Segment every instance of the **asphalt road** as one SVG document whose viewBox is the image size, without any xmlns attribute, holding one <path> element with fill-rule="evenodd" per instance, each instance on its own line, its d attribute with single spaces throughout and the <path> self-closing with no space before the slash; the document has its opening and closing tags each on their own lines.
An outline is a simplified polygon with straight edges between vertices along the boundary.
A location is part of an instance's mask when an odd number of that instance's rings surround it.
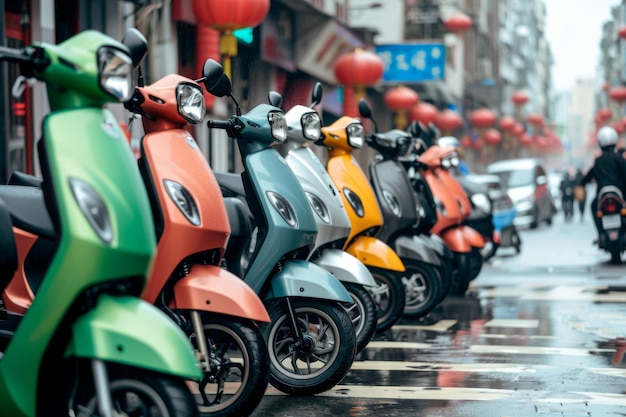
<svg viewBox="0 0 626 417">
<path fill-rule="evenodd" d="M 355 361 L 350 372 L 339 385 L 325 393 L 312 397 L 289 397 L 270 387 L 253 416 L 316 417 L 345 416 L 493 416 L 497 417 L 544 416 L 607 416 L 626 415 L 626 369 L 623 356 L 626 349 L 626 267 L 608 264 L 609 256 L 592 245 L 595 232 L 590 216 L 566 224 L 559 214 L 551 226 L 541 225 L 538 229 L 520 231 L 523 243 L 522 253 L 517 255 L 511 250 L 502 250 L 485 266 L 465 297 L 449 298 L 428 316 L 418 321 L 402 321 L 385 334 L 376 337 Z"/>
</svg>

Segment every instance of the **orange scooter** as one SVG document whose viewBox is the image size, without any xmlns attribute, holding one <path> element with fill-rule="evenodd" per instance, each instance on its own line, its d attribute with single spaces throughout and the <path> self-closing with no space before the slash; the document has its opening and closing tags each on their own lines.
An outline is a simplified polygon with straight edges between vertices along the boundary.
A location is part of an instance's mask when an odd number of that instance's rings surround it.
<svg viewBox="0 0 626 417">
<path fill-rule="evenodd" d="M 353 155 L 353 151 L 363 146 L 364 142 L 363 127 L 359 119 L 343 116 L 330 125 L 322 128 L 322 137 L 318 143 L 327 147 L 328 155 L 327 170 L 342 198 L 352 227 L 344 245 L 344 250 L 358 259 L 368 268 L 379 286 L 370 289 L 378 308 L 378 319 L 376 332 L 381 333 L 392 327 L 403 315 L 406 301 L 402 276 L 405 270 L 403 262 L 394 250 L 375 236 L 383 225 L 383 218 L 376 196 L 366 175 Z"/>
<path fill-rule="evenodd" d="M 205 112 L 203 90 L 196 82 L 178 75 L 168 75 L 149 86 L 139 86 L 126 106 L 133 113 L 141 114 L 145 133 L 140 145 L 141 154 L 138 163 L 150 199 L 157 232 L 157 254 L 153 270 L 143 298 L 161 308 L 190 335 L 205 375 L 198 387 L 203 401 L 199 406 L 200 413 L 212 416 L 250 415 L 262 398 L 269 382 L 269 357 L 266 342 L 257 322 L 269 323 L 270 319 L 265 307 L 258 295 L 239 277 L 221 267 L 221 262 L 230 234 L 230 224 L 223 198 L 213 172 L 193 138 L 184 128 L 185 124 L 202 122 Z"/>
</svg>

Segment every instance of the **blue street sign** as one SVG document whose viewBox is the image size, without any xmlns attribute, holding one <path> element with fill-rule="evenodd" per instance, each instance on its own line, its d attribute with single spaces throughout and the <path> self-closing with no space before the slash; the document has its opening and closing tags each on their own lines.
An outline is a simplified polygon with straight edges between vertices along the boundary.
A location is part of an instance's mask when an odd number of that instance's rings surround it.
<svg viewBox="0 0 626 417">
<path fill-rule="evenodd" d="M 415 82 L 435 80 L 444 80 L 445 56 L 445 48 L 443 44 L 411 43 L 413 44 L 399 44 L 377 45 L 375 51 L 378 56 L 382 59 L 384 66 L 383 81 L 396 82 Z"/>
</svg>

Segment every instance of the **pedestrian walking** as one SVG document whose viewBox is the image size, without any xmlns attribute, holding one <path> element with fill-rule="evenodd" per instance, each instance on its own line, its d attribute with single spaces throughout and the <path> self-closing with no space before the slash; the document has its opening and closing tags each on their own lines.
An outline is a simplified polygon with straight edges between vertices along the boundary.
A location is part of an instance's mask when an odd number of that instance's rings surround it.
<svg viewBox="0 0 626 417">
<path fill-rule="evenodd" d="M 583 222 L 584 220 L 584 215 L 586 203 L 586 191 L 585 187 L 582 183 L 584 176 L 581 169 L 577 168 L 575 176 L 574 181 L 576 185 L 575 190 L 575 198 L 577 202 L 578 209 L 580 216 L 580 221 Z"/>
</svg>

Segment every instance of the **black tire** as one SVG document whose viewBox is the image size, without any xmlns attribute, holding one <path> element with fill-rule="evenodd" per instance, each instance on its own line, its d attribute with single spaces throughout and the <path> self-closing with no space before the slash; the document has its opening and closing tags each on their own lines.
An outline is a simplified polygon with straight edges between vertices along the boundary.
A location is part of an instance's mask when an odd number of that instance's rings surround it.
<svg viewBox="0 0 626 417">
<path fill-rule="evenodd" d="M 377 307 L 377 324 L 376 333 L 382 333 L 388 330 L 401 319 L 404 313 L 405 305 L 405 292 L 401 273 L 372 267 L 368 267 L 377 284 L 377 287 L 367 287 L 372 295 Z"/>
<path fill-rule="evenodd" d="M 517 230 L 516 229 L 513 233 L 512 238 L 512 244 L 517 254 L 519 254 L 521 251 L 521 246 L 522 244 L 521 239 L 518 233 L 517 234 Z"/>
<path fill-rule="evenodd" d="M 282 298 L 270 301 L 267 306 L 272 323 L 262 326 L 266 337 L 270 359 L 270 384 L 282 392 L 293 395 L 314 395 L 331 389 L 343 379 L 352 365 L 356 352 L 356 334 L 347 312 L 337 303 L 323 300 L 291 298 L 291 302 L 300 330 L 307 341 L 311 342 L 310 346 L 303 346 L 293 333 L 289 315 L 285 309 L 285 302 Z"/>
<path fill-rule="evenodd" d="M 469 276 L 469 253 L 453 252 L 454 260 L 454 279 L 451 287 L 450 294 L 456 296 L 463 296 L 468 290 L 470 281 Z"/>
<path fill-rule="evenodd" d="M 483 261 L 487 261 L 493 257 L 496 253 L 500 245 L 492 241 L 485 241 L 485 245 L 480 250 L 483 260 Z"/>
<path fill-rule="evenodd" d="M 251 414 L 261 401 L 268 385 L 270 372 L 269 363 L 269 355 L 264 336 L 260 329 L 254 322 L 233 317 L 211 316 L 204 320 L 204 335 L 208 345 L 214 355 L 211 359 L 211 370 L 206 372 L 201 385 L 205 395 L 200 394 L 196 396 L 196 402 L 201 416 L 247 416 Z M 222 394 L 218 395 L 219 381 L 223 381 L 226 385 Z M 192 339 L 195 345 L 196 341 Z"/>
<path fill-rule="evenodd" d="M 454 274 L 452 266 L 452 259 L 446 258 L 442 258 L 441 263 L 436 269 L 438 276 L 440 277 L 441 289 L 439 296 L 437 300 L 437 304 L 439 304 L 445 300 L 445 299 L 450 293 L 452 287 L 452 283 L 454 278 Z"/>
<path fill-rule="evenodd" d="M 355 329 L 356 337 L 356 354 L 360 353 L 367 345 L 376 331 L 377 323 L 377 308 L 371 294 L 361 285 L 350 283 L 344 283 L 345 288 L 349 293 L 353 300 L 354 304 L 345 308 L 349 315 Z"/>
<path fill-rule="evenodd" d="M 442 292 L 440 278 L 435 269 L 430 265 L 411 259 L 403 258 L 402 260 L 406 269 L 403 275 L 402 279 L 405 291 L 405 301 L 404 316 L 412 318 L 420 318 L 425 316 L 433 310 L 437 306 L 439 298 Z"/>
<path fill-rule="evenodd" d="M 619 265 L 622 263 L 621 256 L 621 252 L 620 248 L 616 245 L 610 247 L 610 251 L 611 257 L 610 263 L 613 265 Z"/>
<path fill-rule="evenodd" d="M 473 247 L 472 248 L 469 254 L 469 267 L 470 271 L 469 273 L 470 281 L 475 279 L 479 275 L 483 265 L 484 260 L 481 253 L 479 248 Z"/>
<path fill-rule="evenodd" d="M 114 407 L 114 415 L 120 415 L 174 417 L 186 417 L 197 416 L 197 409 L 191 393 L 184 381 L 170 376 L 137 368 L 116 365 L 109 367 L 109 385 Z M 87 417 L 99 415 L 93 384 L 87 384 L 78 395 L 73 405 L 74 412 L 77 417 Z"/>
</svg>

